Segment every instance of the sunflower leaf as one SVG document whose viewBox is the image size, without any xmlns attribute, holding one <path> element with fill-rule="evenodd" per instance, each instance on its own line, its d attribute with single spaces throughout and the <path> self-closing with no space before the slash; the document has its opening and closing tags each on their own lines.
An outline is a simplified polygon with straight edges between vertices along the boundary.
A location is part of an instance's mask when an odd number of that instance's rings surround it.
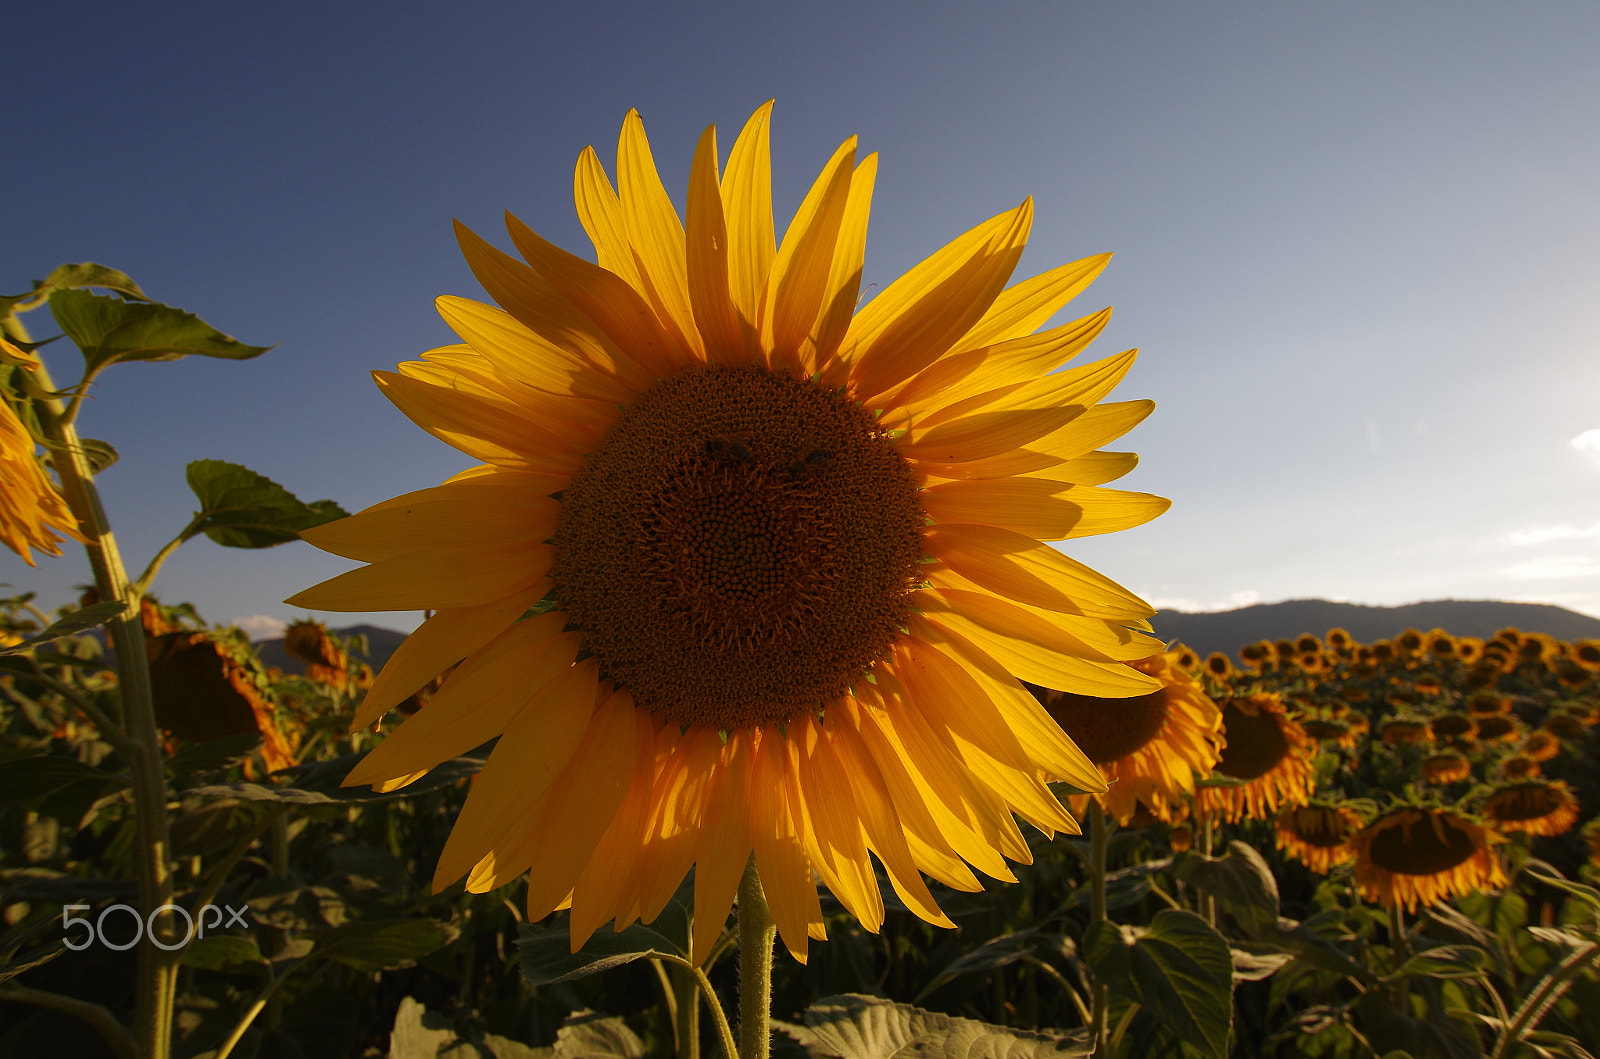
<svg viewBox="0 0 1600 1059">
<path fill-rule="evenodd" d="M 1252 937 L 1261 937 L 1274 931 L 1277 927 L 1279 911 L 1279 894 L 1275 877 L 1260 853 L 1246 843 L 1235 841 L 1229 843 L 1229 853 L 1221 858 L 1213 858 L 1188 850 L 1174 861 L 1174 870 L 1179 879 L 1216 898 L 1244 931 Z"/>
<path fill-rule="evenodd" d="M 278 484 L 242 466 L 218 460 L 198 460 L 187 465 L 187 481 L 201 504 L 184 539 L 203 533 L 221 546 L 243 548 L 266 548 L 298 539 L 299 532 L 348 515 L 332 499 L 305 503 Z"/>
<path fill-rule="evenodd" d="M 159 303 L 92 294 L 80 289 L 55 290 L 49 297 L 50 308 L 63 332 L 80 348 L 90 375 L 114 363 L 130 361 L 172 361 L 192 354 L 234 360 L 252 359 L 271 348 L 247 345 L 221 332 L 188 312 Z"/>
<path fill-rule="evenodd" d="M 430 919 L 405 918 L 355 922 L 333 928 L 317 937 L 308 959 L 330 959 L 362 973 L 375 973 L 411 964 L 453 940 L 458 932 L 450 925 Z"/>
<path fill-rule="evenodd" d="M 1210 1056 L 1225 1059 L 1232 1012 L 1233 961 L 1226 941 L 1202 918 L 1189 911 L 1166 909 L 1156 914 L 1148 928 L 1126 928 L 1104 921 L 1093 923 L 1085 933 L 1081 950 L 1097 979 L 1123 998 L 1134 1001 L 1178 1037 Z"/>
<path fill-rule="evenodd" d="M 913 1003 L 919 1003 L 938 988 L 963 974 L 993 971 L 1010 965 L 1029 956 L 1045 937 L 1039 930 L 1032 928 L 998 936 L 959 956 L 945 967 L 913 999 Z"/>
<path fill-rule="evenodd" d="M 564 915 L 550 925 L 533 927 L 525 931 L 519 942 L 522 972 L 526 980 L 534 985 L 549 985 L 587 977 L 642 958 L 681 957 L 686 955 L 681 948 L 654 927 L 635 923 L 620 932 L 601 930 L 592 935 L 577 953 L 571 951 L 568 919 Z"/>
<path fill-rule="evenodd" d="M 0 654 L 20 654 L 61 637 L 78 633 L 103 624 L 118 616 L 125 608 L 125 604 L 115 601 L 102 601 L 77 610 L 58 620 L 40 633 L 9 647 L 0 647 Z"/>
<path fill-rule="evenodd" d="M 812 1056 L 842 1059 L 885 1059 L 910 1056 L 926 1059 L 1067 1059 L 1089 1055 L 1091 1049 L 1083 1033 L 1031 1032 L 928 1011 L 876 997 L 846 993 L 817 1001 L 803 1013 L 809 1038 L 803 1041 Z"/>
<path fill-rule="evenodd" d="M 572 1015 L 558 1031 L 553 1053 L 554 1059 L 642 1059 L 648 1053 L 645 1045 L 620 1017 L 605 1016 L 589 1012 Z"/>
<path fill-rule="evenodd" d="M 1473 978 L 1481 974 L 1491 961 L 1490 955 L 1482 949 L 1472 945 L 1446 945 L 1429 949 L 1411 956 L 1395 971 L 1380 980 L 1389 983 L 1415 976 L 1424 976 L 1440 979 Z"/>
</svg>

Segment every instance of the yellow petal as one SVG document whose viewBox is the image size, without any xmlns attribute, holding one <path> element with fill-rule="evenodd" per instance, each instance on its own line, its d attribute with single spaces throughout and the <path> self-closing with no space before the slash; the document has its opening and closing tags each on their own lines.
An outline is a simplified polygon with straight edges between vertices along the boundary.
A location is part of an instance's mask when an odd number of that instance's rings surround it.
<svg viewBox="0 0 1600 1059">
<path fill-rule="evenodd" d="M 942 406 L 923 415 L 914 426 L 913 435 L 942 423 L 980 412 L 1049 408 L 1070 405 L 1088 408 L 1110 393 L 1123 379 L 1136 360 L 1137 350 L 1129 350 L 1112 357 L 1030 381 L 1013 383 Z"/>
<path fill-rule="evenodd" d="M 580 153 L 574 170 L 574 197 L 580 221 L 596 250 L 596 260 L 601 267 L 616 274 L 641 294 L 645 292 L 629 237 L 621 203 L 593 147 L 585 147 Z"/>
<path fill-rule="evenodd" d="M 1133 631 L 1106 621 L 1034 608 L 1013 600 L 1004 600 L 986 592 L 949 589 L 927 589 L 919 592 L 917 602 L 923 611 L 949 625 L 945 618 L 956 616 L 1012 640 L 1027 641 L 1063 654 L 1105 662 L 1122 662 L 1146 657 L 1161 650 L 1162 642 L 1146 634 Z"/>
<path fill-rule="evenodd" d="M 919 468 L 926 473 L 954 479 L 994 478 L 1051 471 L 1121 436 L 1146 418 L 1154 408 L 1154 401 L 1143 400 L 1096 405 L 1058 429 L 1028 443 L 1026 447 L 975 461 L 947 464 L 919 460 Z M 1072 481 L 1070 476 L 1064 473 L 1059 476 Z"/>
<path fill-rule="evenodd" d="M 1012 286 L 1001 293 L 978 323 L 955 343 L 954 349 L 973 349 L 1030 335 L 1067 303 L 1089 286 L 1111 260 L 1111 253 L 1104 253 L 1065 264 Z"/>
<path fill-rule="evenodd" d="M 648 717 L 634 707 L 631 695 L 619 690 L 595 713 L 582 742 L 553 786 L 536 825 L 510 855 L 509 861 L 495 876 L 490 888 L 509 882 L 528 865 L 537 866 L 528 879 L 527 905 L 530 923 L 552 912 L 572 890 L 605 831 L 610 827 L 628 792 L 641 743 L 649 741 Z"/>
<path fill-rule="evenodd" d="M 764 731 L 755 751 L 751 780 L 749 820 L 757 867 L 775 924 L 787 948 L 800 963 L 806 962 L 810 922 L 822 918 L 812 869 L 801 842 L 797 822 L 799 810 L 792 805 L 785 739 L 774 731 Z"/>
<path fill-rule="evenodd" d="M 838 147 L 802 201 L 784 237 L 770 271 L 761 316 L 762 342 L 774 367 L 797 366 L 800 349 L 810 336 L 825 304 L 838 236 L 850 194 L 854 164 L 856 138 L 852 137 Z"/>
<path fill-rule="evenodd" d="M 510 408 L 524 417 L 538 420 L 557 419 L 562 421 L 559 436 L 575 435 L 572 450 L 586 453 L 616 418 L 615 401 L 554 393 L 531 386 L 506 374 L 470 346 L 463 343 L 424 352 L 422 363 L 404 361 L 397 367 L 400 373 Z"/>
<path fill-rule="evenodd" d="M 488 553 L 454 545 L 382 560 L 324 581 L 285 600 L 286 604 L 311 610 L 342 611 L 423 610 L 481 605 L 543 585 L 553 557 L 551 546 L 535 543 L 500 547 Z"/>
<path fill-rule="evenodd" d="M 809 716 L 790 726 L 786 742 L 793 785 L 790 792 L 799 794 L 806 825 L 800 833 L 814 867 L 834 896 L 872 933 L 881 928 L 885 908 L 867 852 L 861 821 L 850 787 L 820 726 Z"/>
<path fill-rule="evenodd" d="M 478 607 L 440 609 L 403 641 L 375 679 L 357 710 L 350 728 L 352 732 L 365 728 L 447 668 L 477 650 L 507 628 L 540 598 L 542 585 Z"/>
<path fill-rule="evenodd" d="M 342 783 L 345 787 L 427 770 L 502 734 L 516 714 L 554 678 L 571 665 L 580 642 L 577 633 L 561 633 L 566 615 L 550 613 L 519 623 L 466 659 L 422 710 L 410 717 L 361 760 Z"/>
<path fill-rule="evenodd" d="M 770 115 L 773 103 L 770 99 L 751 115 L 732 148 L 720 188 L 728 234 L 729 289 L 735 307 L 753 335 L 759 322 L 761 302 L 776 250 L 771 199 L 770 150 Z"/>
<path fill-rule="evenodd" d="M 856 314 L 843 344 L 850 348 L 851 378 L 857 395 L 865 401 L 897 385 L 937 360 L 983 316 L 1003 288 L 1025 245 L 1032 218 L 1031 198 L 1015 209 L 973 228 L 907 272 Z"/>
<path fill-rule="evenodd" d="M 1084 411 L 1082 406 L 1071 406 L 1010 411 L 980 412 L 938 424 L 930 429 L 900 439 L 897 446 L 902 455 L 920 465 L 924 463 L 939 467 L 939 472 L 954 477 L 945 472 L 944 465 L 987 459 L 1022 447 L 1064 426 Z"/>
<path fill-rule="evenodd" d="M 558 436 L 546 427 L 500 405 L 463 395 L 450 389 L 395 373 L 376 371 L 372 374 L 382 393 L 416 424 L 451 446 L 479 460 L 505 465 L 520 465 L 542 473 L 572 475 L 582 464 L 581 456 L 566 451 Z"/>
<path fill-rule="evenodd" d="M 703 966 L 725 925 L 752 850 L 746 818 L 750 764 L 750 732 L 732 732 L 720 752 L 706 805 L 707 818 L 702 833 L 702 841 L 695 869 L 693 924 L 691 961 Z"/>
<path fill-rule="evenodd" d="M 544 339 L 504 310 L 459 297 L 441 296 L 435 302 L 438 311 L 447 323 L 461 338 L 508 375 L 528 385 L 554 393 L 620 401 L 631 399 L 634 390 L 615 377 L 608 378 L 580 359 Z"/>
<path fill-rule="evenodd" d="M 303 531 L 300 537 L 322 550 L 367 562 L 395 557 L 433 547 L 493 548 L 501 543 L 539 543 L 553 534 L 560 505 L 547 494 L 561 488 L 565 479 L 508 471 L 491 476 L 483 476 L 410 493 L 367 509 L 355 515 Z"/>
<path fill-rule="evenodd" d="M 617 150 L 618 187 L 623 217 L 647 297 L 659 319 L 673 335 L 680 347 L 703 361 L 704 353 L 695 323 L 688 292 L 684 228 L 662 184 L 637 110 L 630 109 L 624 120 Z"/>
<path fill-rule="evenodd" d="M 923 539 L 926 552 L 966 579 L 1001 596 L 1056 611 L 1114 620 L 1148 617 L 1155 611 L 1123 586 L 1032 537 L 991 526 L 939 524 L 926 528 Z"/>
<path fill-rule="evenodd" d="M 838 232 L 820 314 L 811 336 L 802 348 L 801 360 L 802 370 L 820 374 L 829 386 L 840 386 L 846 382 L 849 364 L 836 362 L 836 355 L 850 327 L 859 299 L 871 202 L 878 163 L 878 154 L 869 154 L 856 168 L 852 175 L 848 198 Z"/>
<path fill-rule="evenodd" d="M 1101 697 L 1128 697 L 1150 693 L 1160 686 L 1159 682 L 1119 662 L 1108 662 L 1065 654 L 1035 641 L 992 630 L 953 610 L 926 615 L 930 625 L 968 640 L 1019 678 L 1041 686 Z"/>
<path fill-rule="evenodd" d="M 611 272 L 552 245 L 508 213 L 506 221 L 510 237 L 529 264 L 583 315 L 594 322 L 613 344 L 624 351 L 652 378 L 666 377 L 694 358 L 661 323 L 651 305 L 624 280 Z"/>
<path fill-rule="evenodd" d="M 653 739 L 641 739 L 633 766 L 629 789 L 623 802 L 574 886 L 571 905 L 570 933 L 573 951 L 578 951 L 597 928 L 608 919 L 618 918 L 617 929 L 622 929 L 624 895 L 643 846 L 643 830 L 648 814 L 655 773 Z"/>
<path fill-rule="evenodd" d="M 537 705 L 530 705 L 514 717 L 473 784 L 440 856 L 432 886 L 436 893 L 499 852 L 503 853 L 534 824 L 548 792 L 569 763 L 589 727 L 597 706 L 598 676 L 593 659 L 572 666 L 550 683 Z"/>
<path fill-rule="evenodd" d="M 928 516 L 940 523 L 987 524 L 1042 540 L 1059 540 L 1069 536 L 1085 516 L 1084 507 L 1070 499 L 1075 488 L 1071 483 L 1020 477 L 988 480 L 941 482 L 924 489 L 919 497 L 919 503 Z"/>
<path fill-rule="evenodd" d="M 887 426 L 900 427 L 924 414 L 991 390 L 1044 377 L 1088 346 L 1111 319 L 1110 308 L 1041 333 L 947 355 L 911 379 L 888 400 L 883 420 Z"/>
<path fill-rule="evenodd" d="M 741 318 L 731 298 L 729 282 L 728 234 L 718 180 L 715 126 L 707 127 L 697 147 L 692 164 L 687 199 L 687 252 L 688 286 L 695 322 L 704 342 L 708 361 L 725 364 L 748 363 L 753 350 L 754 332 Z"/>
<path fill-rule="evenodd" d="M 705 803 L 721 746 L 717 731 L 691 728 L 676 744 L 671 758 L 659 778 L 646 831 L 646 855 L 639 865 L 639 917 L 648 923 L 655 918 L 680 885 L 701 848 Z"/>
</svg>

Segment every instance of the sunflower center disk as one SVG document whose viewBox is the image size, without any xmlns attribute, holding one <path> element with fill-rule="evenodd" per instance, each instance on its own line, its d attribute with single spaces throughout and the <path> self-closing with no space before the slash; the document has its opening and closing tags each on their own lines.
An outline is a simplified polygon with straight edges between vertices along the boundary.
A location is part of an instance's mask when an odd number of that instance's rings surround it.
<svg viewBox="0 0 1600 1059">
<path fill-rule="evenodd" d="M 696 367 L 657 383 L 622 414 L 563 492 L 552 575 L 561 604 L 608 679 L 631 692 L 636 704 L 678 723 L 732 730 L 791 719 L 842 694 L 888 647 L 909 616 L 915 585 L 920 581 L 922 514 L 912 473 L 874 417 L 832 388 L 761 368 Z"/>
<path fill-rule="evenodd" d="M 1392 826 L 1373 836 L 1370 847 L 1370 858 L 1373 864 L 1395 874 L 1425 876 L 1440 874 L 1464 863 L 1474 855 L 1476 848 L 1471 834 L 1442 820 L 1436 822 L 1424 819 L 1409 825 Z"/>
<path fill-rule="evenodd" d="M 1046 709 L 1062 728 L 1096 765 L 1105 765 L 1136 752 L 1154 740 L 1161 731 L 1169 712 L 1168 691 L 1164 687 L 1145 695 L 1129 698 L 1110 699 L 1065 692 L 1048 694 Z"/>
<path fill-rule="evenodd" d="M 1252 711 L 1230 701 L 1223 708 L 1224 728 L 1227 740 L 1216 767 L 1218 772 L 1235 779 L 1254 780 L 1264 775 L 1278 765 L 1289 752 L 1289 742 L 1275 714 L 1265 711 Z"/>
</svg>

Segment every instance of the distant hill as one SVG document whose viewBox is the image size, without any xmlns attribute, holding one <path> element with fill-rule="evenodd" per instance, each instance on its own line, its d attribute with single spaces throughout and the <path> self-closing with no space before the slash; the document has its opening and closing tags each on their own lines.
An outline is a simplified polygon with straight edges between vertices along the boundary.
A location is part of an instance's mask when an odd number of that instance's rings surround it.
<svg viewBox="0 0 1600 1059">
<path fill-rule="evenodd" d="M 369 649 L 367 656 L 357 656 L 357 661 L 366 661 L 377 673 L 409 634 L 390 629 L 363 624 L 343 629 L 331 630 L 345 636 L 361 634 L 367 636 Z M 304 673 L 304 663 L 284 652 L 282 637 L 268 640 L 256 641 L 253 645 L 265 665 L 275 666 L 289 673 Z"/>
<path fill-rule="evenodd" d="M 1600 638 L 1600 619 L 1552 605 L 1494 601 L 1444 600 L 1385 607 L 1307 599 L 1255 605 L 1230 611 L 1198 613 L 1161 610 L 1150 620 L 1157 635 L 1169 641 L 1176 640 L 1204 655 L 1217 650 L 1234 657 L 1241 646 L 1264 639 L 1292 638 L 1306 632 L 1321 637 L 1331 628 L 1342 627 L 1362 644 L 1394 636 L 1411 627 L 1425 632 L 1436 627 L 1455 635 L 1487 638 L 1508 626 L 1561 639 Z"/>
<path fill-rule="evenodd" d="M 1369 643 L 1414 628 L 1425 632 L 1436 627 L 1456 635 L 1488 638 L 1507 626 L 1569 640 L 1600 637 L 1600 619 L 1552 605 L 1487 601 L 1442 600 L 1387 607 L 1308 599 L 1256 605 L 1229 611 L 1196 613 L 1161 610 L 1151 620 L 1156 634 L 1167 641 L 1179 641 L 1204 655 L 1217 650 L 1234 657 L 1241 646 L 1264 639 L 1292 638 L 1306 632 L 1321 637 L 1331 628 L 1344 627 L 1358 642 Z M 408 634 L 369 624 L 336 630 L 344 635 L 366 634 L 370 650 L 365 660 L 378 672 Z M 264 662 L 295 674 L 303 671 L 303 664 L 284 653 L 281 638 L 256 642 L 255 646 Z"/>
</svg>

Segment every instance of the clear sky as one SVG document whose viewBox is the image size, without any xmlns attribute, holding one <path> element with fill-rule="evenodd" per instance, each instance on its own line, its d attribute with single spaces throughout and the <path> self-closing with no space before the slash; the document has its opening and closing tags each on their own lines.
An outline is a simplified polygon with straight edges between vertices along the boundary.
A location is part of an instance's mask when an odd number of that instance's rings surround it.
<svg viewBox="0 0 1600 1059">
<path fill-rule="evenodd" d="M 454 216 L 505 248 L 503 209 L 564 247 L 589 253 L 571 202 L 572 162 L 591 143 L 610 167 L 623 113 L 638 106 L 679 209 L 695 138 L 715 122 L 725 150 L 750 110 L 774 96 L 774 186 L 780 229 L 834 146 L 851 133 L 881 155 L 864 282 L 878 288 L 964 229 L 1034 195 L 1036 223 L 1016 278 L 1107 249 L 1118 257 L 1061 320 L 1114 304 L 1116 317 L 1090 354 L 1144 350 L 1116 399 L 1155 398 L 1157 413 L 1114 447 L 1139 451 L 1142 465 L 1117 485 L 1172 497 L 1172 511 L 1143 528 L 1072 543 L 1069 551 L 1160 605 L 1199 610 L 1309 596 L 1382 604 L 1455 597 L 1552 602 L 1600 616 L 1600 64 L 1600 7 L 1588 2 L 1106 3 L 385 3 L 28 5 L 7 16 L 8 154 L 0 173 L 5 215 L 0 291 L 18 293 L 62 261 L 95 261 L 125 270 L 151 294 L 271 352 L 246 364 L 201 359 L 120 366 L 106 374 L 80 425 L 123 453 L 100 485 L 133 570 L 182 527 L 193 508 L 183 466 L 200 457 L 242 462 L 308 499 L 331 497 L 350 510 L 439 481 L 470 462 L 416 428 L 381 397 L 367 375 L 454 339 L 431 307 L 436 294 L 480 295 L 450 231 Z M 292 618 L 280 599 L 352 565 L 299 543 L 259 552 L 227 551 L 200 539 L 179 550 L 155 585 L 165 601 L 192 600 L 209 620 Z M 0 551 L 0 580 L 62 604 L 88 575 L 81 550 L 32 568 Z M 65 343 L 45 350 L 59 383 L 77 377 Z M 318 615 L 410 629 L 421 615 Z M 24 318 L 38 339 L 55 330 L 43 311 Z"/>
</svg>

